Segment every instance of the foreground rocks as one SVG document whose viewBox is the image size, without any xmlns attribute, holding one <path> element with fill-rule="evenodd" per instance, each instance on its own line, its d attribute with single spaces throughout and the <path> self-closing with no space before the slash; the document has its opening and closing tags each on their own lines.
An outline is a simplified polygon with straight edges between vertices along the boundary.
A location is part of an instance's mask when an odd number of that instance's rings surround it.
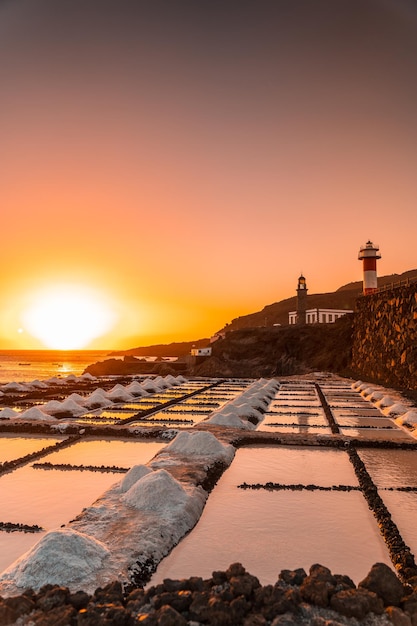
<svg viewBox="0 0 417 626">
<path fill-rule="evenodd" d="M 138 624 L 149 626 L 293 626 L 304 624 L 314 626 L 365 625 L 394 624 L 398 626 L 417 626 L 417 592 L 402 584 L 391 569 L 384 564 L 374 564 L 367 577 L 356 586 L 348 576 L 334 574 L 327 568 L 318 564 L 313 565 L 308 575 L 303 569 L 281 571 L 275 585 L 261 586 L 257 578 L 246 571 L 240 563 L 234 563 L 225 571 L 215 571 L 207 581 L 197 576 L 181 580 L 164 580 L 163 584 L 144 589 L 124 590 L 118 581 L 96 590 L 93 597 L 81 591 L 73 594 L 65 587 L 47 585 L 37 593 L 29 590 L 20 596 L 0 599 L 0 626 L 131 626 Z"/>
</svg>

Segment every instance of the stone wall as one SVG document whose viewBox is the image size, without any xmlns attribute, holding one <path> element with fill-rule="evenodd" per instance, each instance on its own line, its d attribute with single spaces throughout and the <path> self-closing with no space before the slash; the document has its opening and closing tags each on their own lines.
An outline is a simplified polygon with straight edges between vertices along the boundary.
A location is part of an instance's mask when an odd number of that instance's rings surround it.
<svg viewBox="0 0 417 626">
<path fill-rule="evenodd" d="M 417 389 L 417 284 L 395 288 L 379 293 L 358 298 L 354 320 L 352 359 L 352 368 L 360 377 L 387 385 L 408 389 Z"/>
</svg>

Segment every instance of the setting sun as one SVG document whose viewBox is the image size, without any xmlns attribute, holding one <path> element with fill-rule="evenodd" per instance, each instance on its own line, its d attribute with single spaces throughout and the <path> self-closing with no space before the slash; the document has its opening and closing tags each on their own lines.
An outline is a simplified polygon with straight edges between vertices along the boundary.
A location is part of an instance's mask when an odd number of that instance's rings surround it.
<svg viewBox="0 0 417 626">
<path fill-rule="evenodd" d="M 59 285 L 46 288 L 33 294 L 29 307 L 21 314 L 24 329 L 43 343 L 47 348 L 63 350 L 85 348 L 94 339 L 103 335 L 111 329 L 117 320 L 115 314 L 103 295 L 88 287 L 77 285 Z"/>
</svg>

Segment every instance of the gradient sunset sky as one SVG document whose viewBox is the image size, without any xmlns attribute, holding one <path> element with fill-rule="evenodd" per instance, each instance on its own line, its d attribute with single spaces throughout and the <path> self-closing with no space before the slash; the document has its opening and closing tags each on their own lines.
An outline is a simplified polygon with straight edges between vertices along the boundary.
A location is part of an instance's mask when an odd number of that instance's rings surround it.
<svg viewBox="0 0 417 626">
<path fill-rule="evenodd" d="M 59 294 L 72 289 L 80 294 L 79 311 L 86 293 L 110 314 L 107 329 L 85 348 L 117 348 L 207 337 L 233 319 L 295 294 L 299 273 L 304 272 L 310 293 L 326 292 L 363 277 L 357 250 L 369 239 L 381 246 L 380 276 L 416 268 L 417 196 L 417 5 L 409 0 L 0 0 L 1 165 L 0 169 L 1 247 L 0 349 L 41 347 L 46 344 L 31 334 L 28 314 L 48 290 Z"/>
</svg>

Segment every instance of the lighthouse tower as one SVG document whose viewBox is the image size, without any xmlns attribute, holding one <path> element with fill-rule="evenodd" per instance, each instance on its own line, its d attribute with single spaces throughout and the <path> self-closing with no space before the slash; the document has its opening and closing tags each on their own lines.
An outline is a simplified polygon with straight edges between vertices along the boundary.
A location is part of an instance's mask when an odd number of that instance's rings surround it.
<svg viewBox="0 0 417 626">
<path fill-rule="evenodd" d="M 307 295 L 307 289 L 306 280 L 302 273 L 298 279 L 297 294 L 297 324 L 306 324 Z"/>
<path fill-rule="evenodd" d="M 364 295 L 371 294 L 377 290 L 377 271 L 376 267 L 377 263 L 377 259 L 381 258 L 378 245 L 374 245 L 370 240 L 365 245 L 361 247 L 358 255 L 358 259 L 363 261 L 363 291 Z"/>
</svg>

